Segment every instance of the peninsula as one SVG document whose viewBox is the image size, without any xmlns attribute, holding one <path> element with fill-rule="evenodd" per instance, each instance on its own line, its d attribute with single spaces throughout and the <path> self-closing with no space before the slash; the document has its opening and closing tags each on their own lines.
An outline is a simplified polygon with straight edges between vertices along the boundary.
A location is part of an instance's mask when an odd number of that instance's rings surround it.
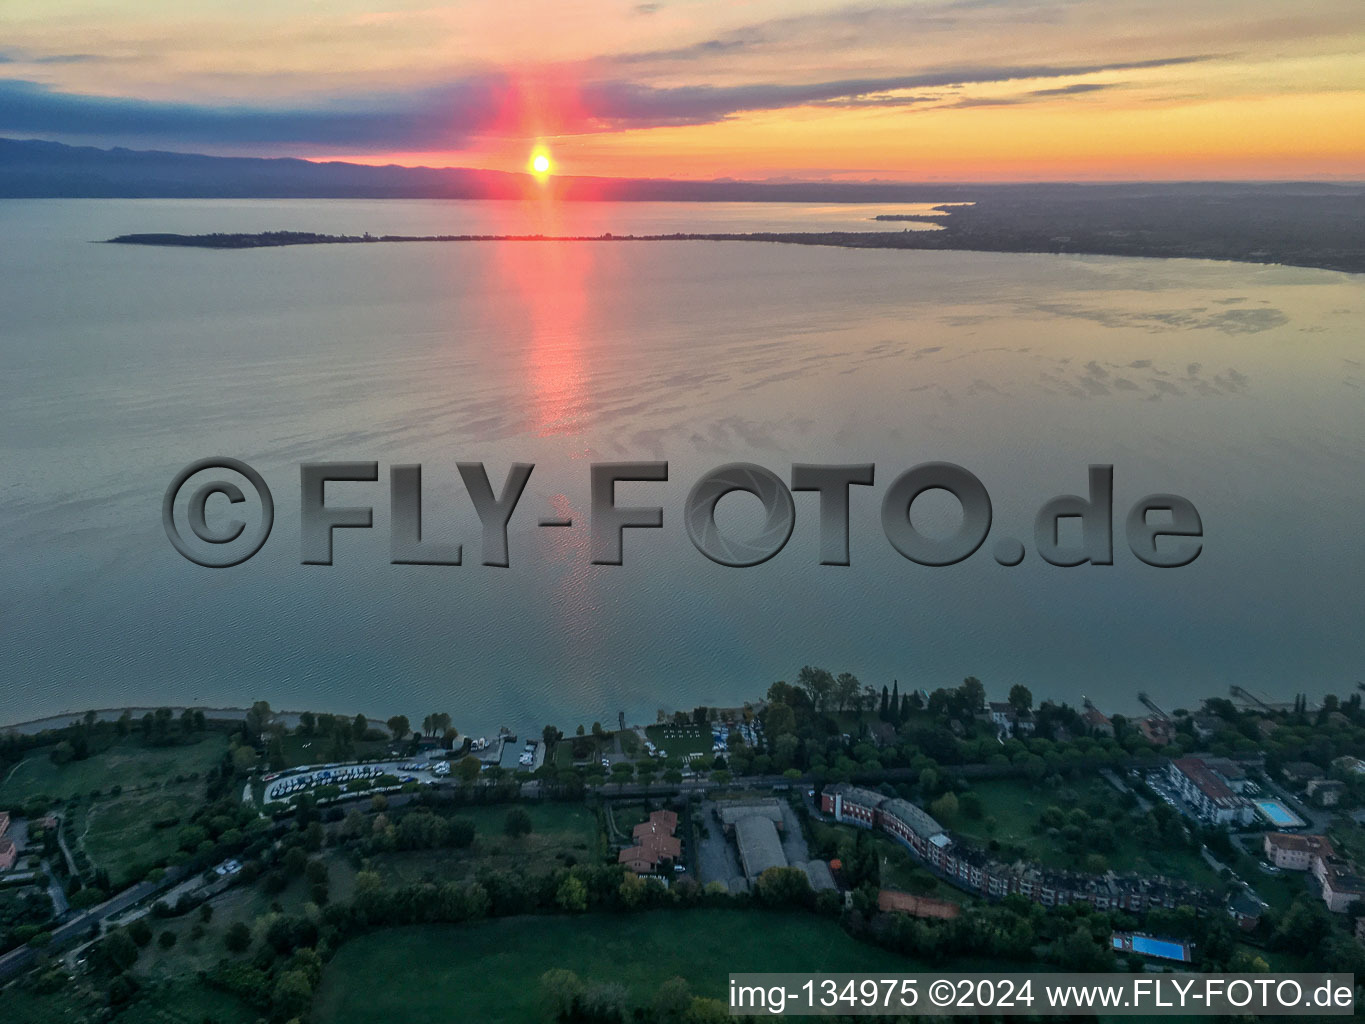
<svg viewBox="0 0 1365 1024">
<path fill-rule="evenodd" d="M 352 235 L 291 231 L 199 234 L 145 233 L 120 235 L 107 241 L 119 244 L 234 249 L 300 245 L 396 242 L 656 242 L 671 241 L 760 242 L 866 249 L 945 250 L 1221 260 L 1293 266 L 1358 273 L 1365 272 L 1365 208 L 1356 189 L 1344 188 L 1285 194 L 1267 191 L 1238 198 L 1225 194 L 1212 197 L 1200 191 L 1160 191 L 1142 195 L 1132 192 L 1037 189 L 1017 192 L 989 191 L 969 204 L 946 202 L 929 213 L 876 215 L 877 222 L 914 220 L 916 229 L 800 232 L 690 232 L 663 234 L 535 235 Z"/>
</svg>

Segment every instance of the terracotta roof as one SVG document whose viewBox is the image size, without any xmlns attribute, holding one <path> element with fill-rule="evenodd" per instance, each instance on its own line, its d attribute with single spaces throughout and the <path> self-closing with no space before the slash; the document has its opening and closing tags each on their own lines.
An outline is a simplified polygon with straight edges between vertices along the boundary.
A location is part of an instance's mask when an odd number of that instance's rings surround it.
<svg viewBox="0 0 1365 1024">
<path fill-rule="evenodd" d="M 1174 763 L 1178 770 L 1188 778 L 1205 796 L 1214 801 L 1225 801 L 1234 799 L 1235 795 L 1225 782 L 1200 758 L 1178 758 Z"/>
</svg>

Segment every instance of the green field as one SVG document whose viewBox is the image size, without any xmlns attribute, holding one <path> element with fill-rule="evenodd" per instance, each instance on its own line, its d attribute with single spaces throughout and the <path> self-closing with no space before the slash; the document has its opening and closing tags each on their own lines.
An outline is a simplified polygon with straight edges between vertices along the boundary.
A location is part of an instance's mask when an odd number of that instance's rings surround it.
<svg viewBox="0 0 1365 1024">
<path fill-rule="evenodd" d="M 139 999 L 115 1018 L 115 1024 L 204 1024 L 207 1020 L 217 1024 L 255 1024 L 261 1015 L 231 995 L 194 982 L 180 982 L 158 987 L 143 993 Z"/>
<path fill-rule="evenodd" d="M 111 1020 L 116 1024 L 202 1024 L 207 1020 L 218 1024 L 254 1024 L 260 1015 L 230 995 L 216 991 L 194 981 L 179 980 L 165 985 L 154 985 L 142 991 L 137 999 L 112 1018 L 104 1017 L 105 996 L 86 979 L 78 976 L 75 983 L 66 985 L 53 992 L 40 994 L 18 985 L 9 987 L 0 998 L 6 1020 L 28 1024 L 67 1024 L 72 1021 Z"/>
<path fill-rule="evenodd" d="M 207 733 L 197 742 L 181 746 L 148 747 L 133 739 L 125 740 L 90 758 L 58 766 L 51 761 L 47 747 L 36 750 L 16 766 L 0 785 L 0 808 L 18 807 L 35 798 L 44 797 L 61 800 L 98 791 L 107 794 L 115 785 L 127 790 L 157 786 L 178 776 L 201 775 L 220 760 L 227 748 L 227 738 L 221 733 Z"/>
<path fill-rule="evenodd" d="M 1033 786 L 1019 780 L 996 780 L 977 783 L 971 789 L 982 801 L 983 813 L 977 820 L 960 813 L 954 818 L 943 822 L 951 831 L 982 844 L 993 840 L 1023 848 L 1026 857 L 1051 868 L 1082 868 L 1081 859 L 1072 857 L 1044 832 L 1038 830 L 1040 815 L 1050 806 L 1057 806 L 1068 812 L 1075 806 L 1112 805 L 1120 796 L 1102 780 L 1096 779 L 1075 785 L 1076 800 L 1067 802 L 1058 791 Z M 1123 820 L 1112 822 L 1117 847 L 1102 854 L 1111 869 L 1122 874 L 1159 874 L 1188 881 L 1193 884 L 1211 887 L 1220 884 L 1217 875 L 1196 851 L 1184 848 L 1151 848 L 1142 846 L 1131 839 Z"/>
<path fill-rule="evenodd" d="M 583 804 L 547 802 L 536 804 L 477 805 L 458 808 L 448 812 L 451 817 L 467 818 L 475 823 L 476 833 L 474 842 L 468 849 L 446 849 L 391 853 L 376 858 L 375 868 L 397 882 L 415 882 L 433 879 L 468 878 L 484 867 L 525 870 L 534 873 L 547 871 L 565 864 L 594 862 L 598 856 L 598 823 L 595 813 Z M 504 824 L 507 814 L 515 806 L 526 810 L 531 817 L 533 830 L 530 835 L 513 839 L 504 834 Z"/>
<path fill-rule="evenodd" d="M 82 809 L 75 823 L 78 843 L 96 866 L 107 870 L 116 885 L 137 880 L 134 876 L 177 850 L 177 826 L 155 828 L 151 823 L 177 818 L 185 822 L 202 797 L 202 782 L 168 783 L 162 788 L 98 801 Z"/>
<path fill-rule="evenodd" d="M 95 866 L 107 870 L 116 885 L 137 880 L 133 875 L 176 850 L 176 827 L 154 828 L 152 823 L 173 818 L 186 819 L 202 800 L 204 773 L 220 760 L 227 747 L 225 735 L 209 733 L 197 742 L 181 746 L 150 748 L 131 738 L 85 760 L 56 766 L 44 750 L 36 751 L 17 765 L 0 787 L 0 808 L 23 806 L 29 800 L 41 798 L 73 802 L 63 813 L 71 818 L 78 844 Z"/>
<path fill-rule="evenodd" d="M 646 1003 L 659 983 L 675 975 L 688 979 L 694 994 L 722 998 L 731 971 L 908 971 L 920 965 L 879 948 L 854 942 L 832 921 L 804 914 L 707 909 L 610 916 L 509 918 L 471 926 L 429 926 L 381 931 L 345 944 L 328 966 L 314 1009 L 313 1024 L 370 1024 L 374 1021 L 443 1019 L 455 1013 L 461 1018 L 507 1022 L 541 1022 L 539 977 L 550 968 L 568 968 L 586 980 L 624 984 L 635 1002 Z"/>
<path fill-rule="evenodd" d="M 50 993 L 38 994 L 18 983 L 6 989 L 0 997 L 0 1003 L 6 1020 L 20 1022 L 24 1024 L 68 1024 L 72 1021 L 86 1020 L 100 1003 L 96 996 L 87 990 L 79 990 L 74 986 L 62 988 Z"/>
<path fill-rule="evenodd" d="M 292 734 L 282 737 L 281 743 L 287 767 L 324 764 L 335 761 L 351 761 L 382 757 L 387 753 L 390 745 L 388 739 L 354 741 L 350 753 L 335 757 L 331 756 L 335 751 L 330 750 L 330 741 L 326 738 L 318 736 L 309 737 Z"/>
</svg>

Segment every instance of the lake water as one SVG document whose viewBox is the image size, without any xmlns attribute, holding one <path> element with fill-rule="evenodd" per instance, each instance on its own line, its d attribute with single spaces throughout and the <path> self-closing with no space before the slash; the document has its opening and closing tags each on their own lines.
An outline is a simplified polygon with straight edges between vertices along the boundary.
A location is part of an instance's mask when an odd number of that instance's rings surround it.
<svg viewBox="0 0 1365 1024">
<path fill-rule="evenodd" d="M 1350 691 L 1361 674 L 1365 423 L 1361 335 L 1365 279 L 1329 272 L 1206 262 L 839 249 L 740 243 L 504 243 L 306 247 L 227 252 L 89 245 L 122 232 L 286 229 L 386 233 L 562 233 L 876 229 L 878 207 L 414 202 L 29 201 L 0 203 L 0 560 L 0 723 L 97 705 L 248 703 L 380 715 L 448 710 L 463 730 L 653 719 L 656 709 L 741 702 L 811 662 L 870 682 L 936 688 L 976 674 L 997 699 L 1018 681 L 1047 696 L 1132 712 L 1140 689 L 1172 708 L 1241 685 L 1277 698 Z M 760 463 L 787 479 L 793 462 L 876 462 L 876 487 L 852 489 L 852 566 L 820 567 L 815 494 L 796 494 L 797 525 L 785 550 L 759 567 L 732 570 L 710 563 L 688 542 L 681 515 L 688 488 L 708 469 L 733 460 Z M 160 524 L 162 492 L 185 463 L 219 453 L 247 460 L 275 492 L 276 528 L 261 553 L 234 569 L 201 569 L 173 551 Z M 984 481 L 995 507 L 991 538 L 955 567 L 923 568 L 897 555 L 880 531 L 880 496 L 899 471 L 929 459 L 961 463 Z M 1032 514 L 1051 495 L 1084 491 L 1089 462 L 1115 465 L 1115 565 L 1060 570 L 1032 552 Z M 618 503 L 664 506 L 664 529 L 627 531 L 623 567 L 588 564 L 588 465 L 595 461 L 668 459 L 668 483 L 621 485 Z M 338 531 L 334 566 L 300 565 L 298 464 L 326 460 L 378 460 L 380 483 L 328 485 L 328 504 L 373 505 L 375 529 Z M 1205 552 L 1186 569 L 1153 570 L 1128 553 L 1121 520 L 1134 499 L 1161 490 L 1188 496 L 1204 518 Z M 423 463 L 425 533 L 465 544 L 463 567 L 388 565 L 388 465 Z M 514 460 L 537 465 L 510 527 L 511 568 L 479 566 L 480 534 L 456 462 L 485 461 L 496 487 Z M 1031 552 L 1016 569 L 996 564 L 991 545 L 1006 535 L 1024 539 Z M 757 519 L 742 495 L 722 504 L 722 522 L 740 534 Z M 925 500 L 926 529 L 951 526 L 951 505 Z M 538 517 L 571 514 L 573 529 L 537 529 Z"/>
</svg>

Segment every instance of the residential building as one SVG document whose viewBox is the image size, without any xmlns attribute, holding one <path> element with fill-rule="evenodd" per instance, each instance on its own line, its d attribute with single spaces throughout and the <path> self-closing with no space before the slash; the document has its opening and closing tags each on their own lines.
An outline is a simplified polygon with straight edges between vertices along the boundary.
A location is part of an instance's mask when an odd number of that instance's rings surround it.
<svg viewBox="0 0 1365 1024">
<path fill-rule="evenodd" d="M 1169 780 L 1182 798 L 1194 808 L 1199 817 L 1217 824 L 1251 824 L 1255 810 L 1249 801 L 1235 793 L 1227 780 L 1197 756 L 1173 760 L 1168 770 Z"/>
<path fill-rule="evenodd" d="M 677 814 L 669 810 L 651 812 L 647 821 L 637 824 L 632 831 L 635 845 L 621 850 L 618 855 L 618 863 L 622 864 L 637 875 L 656 874 L 662 863 L 677 861 L 681 856 L 681 841 L 674 835 L 677 824 Z"/>
<path fill-rule="evenodd" d="M 1309 800 L 1322 807 L 1333 807 L 1339 804 L 1345 790 L 1345 784 L 1340 781 L 1319 777 L 1308 781 L 1306 788 L 1306 794 Z"/>
<path fill-rule="evenodd" d="M 14 867 L 17 857 L 17 849 L 16 845 L 12 839 L 5 837 L 0 837 L 0 871 L 7 871 Z"/>
<path fill-rule="evenodd" d="M 1285 780 L 1292 785 L 1301 785 L 1322 774 L 1322 770 L 1314 763 L 1300 761 L 1285 764 L 1282 769 L 1282 773 Z"/>
<path fill-rule="evenodd" d="M 1328 910 L 1335 913 L 1345 913 L 1354 902 L 1365 900 L 1365 880 L 1348 862 L 1333 856 L 1318 856 L 1313 863 L 1314 875 L 1320 886 L 1323 899 Z"/>
<path fill-rule="evenodd" d="M 1341 770 L 1357 774 L 1365 774 L 1365 762 L 1358 758 L 1351 756 L 1343 756 L 1337 758 L 1332 762 L 1333 766 Z"/>
<path fill-rule="evenodd" d="M 0 837 L 4 837 L 10 825 L 10 816 L 8 811 L 0 811 Z"/>
<path fill-rule="evenodd" d="M 1164 747 L 1171 743 L 1175 734 L 1174 724 L 1167 718 L 1159 716 L 1150 716 L 1138 720 L 1137 725 L 1140 731 L 1146 740 L 1154 745 Z"/>
<path fill-rule="evenodd" d="M 1031 715 L 1027 713 L 1023 716 L 1018 715 L 1013 705 L 1006 702 L 988 702 L 987 713 L 998 733 L 1004 733 L 1012 735 L 1027 735 L 1033 733 L 1035 724 Z"/>
<path fill-rule="evenodd" d="M 1080 716 L 1093 735 L 1110 737 L 1114 736 L 1114 730 L 1111 719 L 1095 708 L 1091 707 L 1086 709 Z"/>
<path fill-rule="evenodd" d="M 1306 871 L 1311 869 L 1315 860 L 1321 855 L 1333 856 L 1333 850 L 1330 841 L 1323 835 L 1308 835 L 1274 832 L 1265 834 L 1263 842 L 1265 857 L 1272 864 L 1281 870 Z"/>
<path fill-rule="evenodd" d="M 1265 906 L 1253 891 L 1244 886 L 1229 897 L 1227 908 L 1228 913 L 1242 931 L 1252 931 L 1257 927 L 1263 914 Z"/>
<path fill-rule="evenodd" d="M 1084 901 L 1101 910 L 1124 910 L 1138 914 L 1157 906 L 1172 908 L 1182 905 L 1209 906 L 1209 895 L 1193 886 L 1159 877 L 1125 877 L 1109 872 L 1101 876 L 1054 870 L 1023 862 L 1007 864 L 991 859 L 986 850 L 954 840 L 930 814 L 911 802 L 846 784 L 827 786 L 821 794 L 821 809 L 843 823 L 882 830 L 908 848 L 914 858 L 950 883 L 966 891 L 996 900 L 1015 893 L 1046 907 Z"/>
</svg>

